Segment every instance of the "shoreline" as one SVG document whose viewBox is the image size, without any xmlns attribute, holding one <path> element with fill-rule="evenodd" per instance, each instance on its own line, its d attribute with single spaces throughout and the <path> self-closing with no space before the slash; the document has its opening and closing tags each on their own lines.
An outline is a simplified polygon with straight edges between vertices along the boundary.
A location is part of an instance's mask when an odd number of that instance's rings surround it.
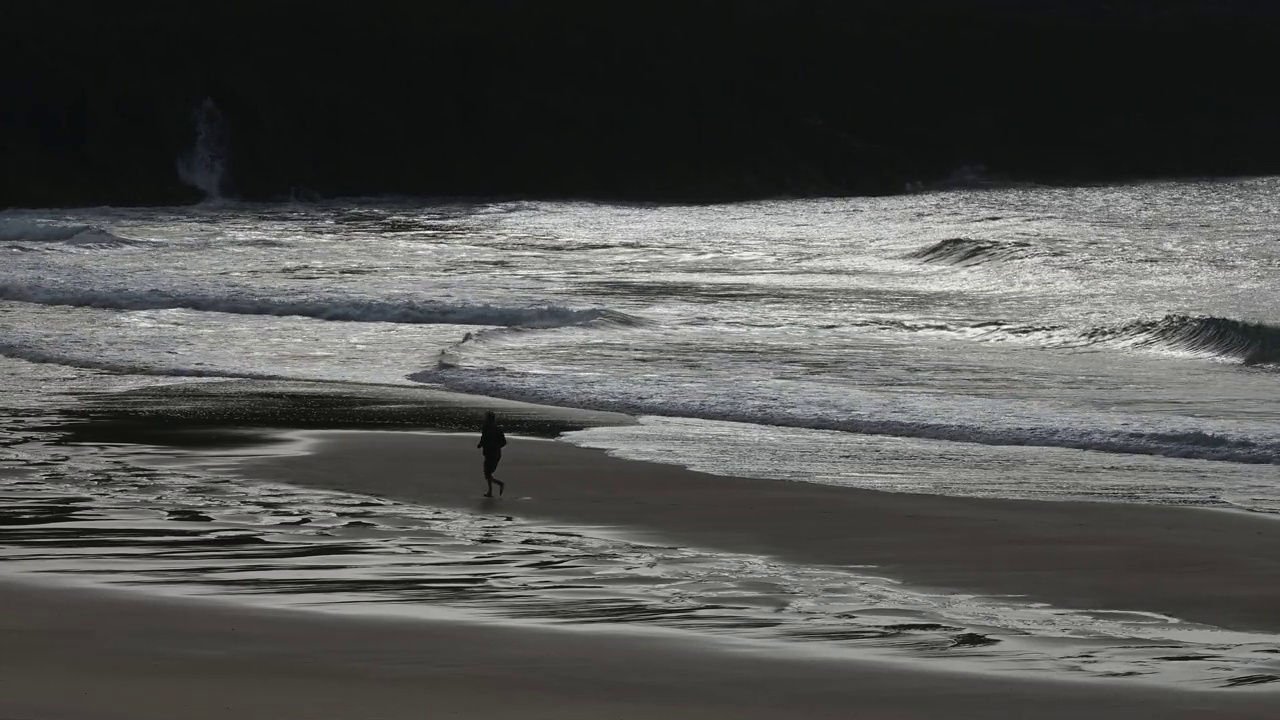
<svg viewBox="0 0 1280 720">
<path fill-rule="evenodd" d="M 207 718 L 417 717 L 436 714 L 496 718 L 703 718 L 848 717 L 850 713 L 908 718 L 1012 716 L 1034 718 L 1263 718 L 1273 713 L 1276 683 L 1219 687 L 1062 673 L 1035 675 L 939 662 L 813 651 L 777 653 L 681 632 L 630 632 L 625 624 L 563 632 L 536 624 L 304 612 L 135 591 L 38 585 L 0 578 L 0 633 L 11 652 L 0 654 L 0 717 L 107 718 Z M 916 588 L 1010 596 L 1063 608 L 1150 611 L 1237 630 L 1277 631 L 1280 605 L 1280 525 L 1270 518 L 1175 507 L 914 495 L 797 482 L 711 475 L 675 466 L 624 460 L 561 441 L 513 436 L 498 475 L 508 481 L 508 498 L 485 500 L 474 434 L 396 430 L 284 430 L 258 424 L 182 425 L 168 447 L 147 446 L 165 433 L 107 421 L 71 444 L 106 442 L 113 457 L 132 456 L 163 465 L 206 467 L 292 487 L 337 490 L 453 510 L 482 519 L 506 512 L 539 524 L 559 523 L 679 545 L 761 555 L 806 565 L 849 568 L 906 581 Z M 451 416 L 461 421 L 475 412 L 459 396 Z"/>
<path fill-rule="evenodd" d="M 617 529 L 627 535 L 688 546 L 777 557 L 786 561 L 825 566 L 874 566 L 874 574 L 889 576 L 920 588 L 1010 596 L 1072 610 L 1145 611 L 1232 630 L 1280 632 L 1280 522 L 1243 513 L 1204 513 L 1203 508 L 916 495 L 784 481 L 710 475 L 675 466 L 616 459 L 601 451 L 552 441 L 512 438 L 498 475 L 509 481 L 509 496 L 501 500 L 502 510 L 532 520 Z M 470 512 L 494 512 L 486 503 L 473 438 L 463 435 L 390 431 L 302 431 L 313 440 L 305 454 L 235 459 L 229 469 L 251 479 L 351 492 Z"/>
</svg>

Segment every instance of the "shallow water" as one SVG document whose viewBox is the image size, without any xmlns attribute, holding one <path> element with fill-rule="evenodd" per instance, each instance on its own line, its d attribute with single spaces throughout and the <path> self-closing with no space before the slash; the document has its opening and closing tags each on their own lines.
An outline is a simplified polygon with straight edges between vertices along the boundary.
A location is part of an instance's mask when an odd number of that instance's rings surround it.
<svg viewBox="0 0 1280 720">
<path fill-rule="evenodd" d="M 1083 188 L 1016 188 L 869 198 L 770 201 L 719 206 L 625 206 L 567 202 L 395 202 L 368 200 L 286 205 L 212 205 L 189 208 L 6 211 L 0 221 L 0 356 L 137 375 L 236 377 L 416 384 L 512 399 L 664 417 L 796 428 L 780 439 L 825 462 L 810 475 L 865 479 L 833 448 L 905 437 L 991 447 L 912 453 L 927 476 L 939 457 L 957 457 L 965 474 L 995 494 L 1104 498 L 1092 488 L 1115 484 L 1105 461 L 1088 462 L 1022 493 L 998 478 L 1012 447 L 1045 447 L 1042 465 L 1062 457 L 1061 449 L 1170 459 L 1180 502 L 1273 509 L 1280 495 L 1280 471 L 1227 467 L 1240 464 L 1274 465 L 1280 456 L 1274 361 L 1280 358 L 1280 229 L 1275 200 L 1280 179 Z M 619 449 L 694 462 L 686 433 L 716 436 L 715 424 L 654 422 L 643 435 L 618 436 Z M 1170 496 L 1159 484 L 1122 481 L 1125 499 L 1163 502 Z M 1199 498 L 1183 459 L 1221 463 Z M 776 445 L 739 446 L 751 466 L 769 466 Z M 7 364 L 13 382 L 28 384 L 26 366 Z"/>
<path fill-rule="evenodd" d="M 1280 513 L 1274 466 L 1116 453 L 1084 452 L 1075 449 L 1012 445 L 994 446 L 913 438 L 798 429 L 718 421 L 698 421 L 680 418 L 642 417 L 638 425 L 591 428 L 567 433 L 563 439 L 573 444 L 606 450 L 619 458 L 664 463 L 677 456 L 682 464 L 697 471 L 734 476 L 780 479 L 900 492 L 974 497 L 1143 503 L 1241 510 L 1271 514 Z"/>
<path fill-rule="evenodd" d="M 870 198 L 772 201 L 722 206 L 624 206 L 566 202 L 350 201 L 310 204 L 0 212 L 0 374 L 0 470 L 0 523 L 5 571 L 350 612 L 461 613 L 524 622 L 661 628 L 834 652 L 879 653 L 1019 672 L 1060 672 L 1252 687 L 1276 677 L 1276 638 L 1242 636 L 1131 611 L 1065 612 L 1002 598 L 932 595 L 877 578 L 875 569 L 804 567 L 696 548 L 656 548 L 592 528 L 543 528 L 492 515 L 467 515 L 367 498 L 240 482 L 206 468 L 148 464 L 141 447 L 107 443 L 101 420 L 193 429 L 232 425 L 465 427 L 471 407 L 424 408 L 424 391 L 447 390 L 503 399 L 636 414 L 638 424 L 501 408 L 518 428 L 631 457 L 715 472 L 899 491 L 979 496 L 1173 504 L 1280 513 L 1280 415 L 1276 387 L 1280 345 L 1278 179 L 1085 188 L 1018 188 Z"/>
<path fill-rule="evenodd" d="M 65 582 L 115 585 L 159 593 L 220 598 L 261 605 L 358 614 L 457 618 L 621 630 L 650 628 L 827 655 L 922 661 L 959 669 L 1089 677 L 1121 676 L 1215 687 L 1263 683 L 1259 678 L 1280 678 L 1280 635 L 1228 631 L 1134 610 L 1069 611 L 1012 598 L 932 593 L 901 585 L 870 567 L 805 566 L 757 556 L 632 541 L 607 528 L 541 525 L 518 520 L 519 496 L 473 514 L 413 505 L 376 497 L 244 480 L 229 472 L 238 456 L 294 451 L 288 445 L 238 450 L 190 450 L 62 443 L 54 434 L 34 432 L 7 450 L 10 475 L 0 476 L 0 554 L 5 572 Z"/>
</svg>

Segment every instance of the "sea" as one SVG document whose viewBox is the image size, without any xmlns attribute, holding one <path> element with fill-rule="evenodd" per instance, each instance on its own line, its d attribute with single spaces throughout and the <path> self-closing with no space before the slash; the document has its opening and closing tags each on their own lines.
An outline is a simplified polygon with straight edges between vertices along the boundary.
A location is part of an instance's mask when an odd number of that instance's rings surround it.
<svg viewBox="0 0 1280 720">
<path fill-rule="evenodd" d="M 481 612 L 523 622 L 610 622 L 765 642 L 818 638 L 835 649 L 985 659 L 983 667 L 1245 685 L 1280 679 L 1280 638 L 1206 628 L 1128 608 L 1075 613 L 1003 599 L 927 596 L 864 572 L 794 567 L 697 548 L 656 548 L 579 528 L 546 529 L 361 496 L 265 485 L 190 467 L 145 463 L 127 442 L 77 442 L 59 422 L 90 401 L 173 387 L 309 387 L 311 392 L 412 398 L 424 390 L 630 415 L 635 422 L 575 428 L 557 440 L 712 473 L 907 493 L 1188 506 L 1243 513 L 1280 514 L 1280 177 L 1077 187 L 989 186 L 860 198 L 788 199 L 713 205 L 627 204 L 565 201 L 376 198 L 270 203 L 213 200 L 185 208 L 7 209 L 0 216 L 0 544 L 3 571 L 146 588 L 380 612 Z M 509 613 L 487 593 L 516 593 L 496 576 L 458 571 L 465 559 L 490 561 L 524 578 Z M 450 590 L 405 597 L 406 556 L 431 556 L 418 567 Z M 571 556 L 574 571 L 530 569 L 520 553 L 536 547 Z M 568 597 L 558 581 L 581 583 L 612 573 L 624 575 Z"/>
</svg>

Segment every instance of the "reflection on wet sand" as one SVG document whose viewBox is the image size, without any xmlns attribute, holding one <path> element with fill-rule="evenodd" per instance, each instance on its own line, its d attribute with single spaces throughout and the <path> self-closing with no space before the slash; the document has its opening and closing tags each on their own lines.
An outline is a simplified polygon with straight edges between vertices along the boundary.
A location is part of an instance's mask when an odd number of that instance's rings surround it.
<svg viewBox="0 0 1280 720">
<path fill-rule="evenodd" d="M 459 613 L 491 621 L 550 623 L 568 626 L 653 627 L 835 653 L 849 652 L 925 659 L 979 669 L 1018 672 L 1074 672 L 1097 677 L 1138 677 L 1222 687 L 1255 686 L 1280 679 L 1280 638 L 1203 628 L 1152 614 L 1071 612 L 1004 599 L 922 593 L 874 576 L 874 569 L 797 566 L 762 557 L 634 542 L 614 536 L 607 528 L 538 526 L 498 512 L 496 503 L 469 513 L 411 505 L 368 496 L 241 481 L 180 467 L 146 467 L 123 452 L 83 452 L 63 446 L 55 463 L 45 454 L 24 454 L 25 472 L 0 475 L 0 556 L 9 572 L 329 611 L 428 616 Z"/>
</svg>

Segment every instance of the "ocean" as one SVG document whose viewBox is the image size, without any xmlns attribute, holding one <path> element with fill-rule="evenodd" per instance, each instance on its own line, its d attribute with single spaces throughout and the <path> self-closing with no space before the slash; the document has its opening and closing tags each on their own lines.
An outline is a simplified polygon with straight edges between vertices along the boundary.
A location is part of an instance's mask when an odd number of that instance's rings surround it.
<svg viewBox="0 0 1280 720">
<path fill-rule="evenodd" d="M 644 205 L 554 201 L 360 198 L 310 203 L 253 204 L 217 200 L 191 207 L 3 211 L 0 217 L 0 370 L 4 375 L 0 489 L 36 525 L 69 521 L 46 510 L 78 503 L 96 509 L 84 528 L 160 526 L 175 487 L 199 487 L 200 477 L 132 468 L 127 485 L 112 480 L 123 468 L 111 444 L 70 449 L 50 427 L 87 400 L 160 387 L 312 382 L 316 393 L 448 391 L 545 405 L 631 414 L 639 422 L 573 430 L 560 439 L 628 458 L 677 464 L 712 473 L 940 495 L 1191 505 L 1239 512 L 1280 513 L 1280 272 L 1280 178 L 1084 187 L 995 187 L 848 199 L 785 199 L 722 205 Z M 26 539 L 3 543 L 11 567 L 50 560 Z M 241 493 L 224 521 L 247 517 Z M 1099 619 L 1061 620 L 1076 634 Z M 984 623 L 999 627 L 999 612 L 983 612 Z"/>
</svg>

